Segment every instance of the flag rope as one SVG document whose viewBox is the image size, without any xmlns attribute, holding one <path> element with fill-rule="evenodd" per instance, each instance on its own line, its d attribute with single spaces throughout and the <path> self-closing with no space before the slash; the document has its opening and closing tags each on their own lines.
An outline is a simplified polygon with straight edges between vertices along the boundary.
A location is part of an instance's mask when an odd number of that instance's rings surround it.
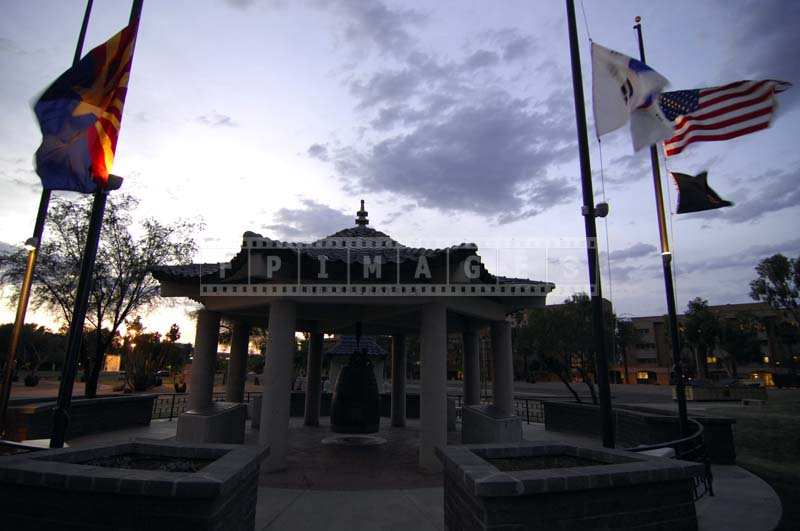
<svg viewBox="0 0 800 531">
<path fill-rule="evenodd" d="M 583 0 L 580 3 L 585 26 L 587 35 L 587 37 L 590 43 L 593 42 L 591 36 L 587 17 Z"/>
<path fill-rule="evenodd" d="M 608 286 L 608 298 L 611 303 L 612 309 L 614 306 L 612 271 L 610 257 L 610 240 L 608 222 L 608 215 L 603 218 L 606 246 L 607 274 Z M 602 142 L 599 135 L 596 135 L 598 147 L 600 167 L 601 187 L 601 191 L 603 202 L 607 203 L 605 187 L 604 170 L 604 160 L 602 146 Z M 580 2 L 587 38 L 590 44 L 593 43 L 583 0 Z M 612 332 L 611 336 L 612 342 L 612 352 L 616 353 L 617 348 L 616 341 L 616 334 Z"/>
<path fill-rule="evenodd" d="M 673 282 L 677 292 L 677 282 L 678 272 L 677 263 L 676 242 L 673 229 L 673 218 L 675 214 L 671 197 L 671 189 L 670 187 L 672 184 L 670 176 L 671 175 L 668 163 L 667 156 L 661 157 L 661 151 L 657 145 L 657 149 L 659 156 L 659 160 L 663 159 L 665 174 L 667 181 L 666 186 L 668 198 L 669 210 L 670 214 L 669 219 L 669 225 L 670 239 L 672 243 L 672 268 Z M 660 147 L 664 147 L 662 143 Z"/>
</svg>

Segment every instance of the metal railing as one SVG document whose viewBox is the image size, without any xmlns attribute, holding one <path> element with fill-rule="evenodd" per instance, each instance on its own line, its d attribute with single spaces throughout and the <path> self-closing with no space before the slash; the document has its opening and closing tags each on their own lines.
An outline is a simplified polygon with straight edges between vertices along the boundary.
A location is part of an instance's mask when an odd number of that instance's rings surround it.
<svg viewBox="0 0 800 531">
<path fill-rule="evenodd" d="M 650 445 L 642 445 L 625 449 L 634 452 L 641 452 L 669 448 L 674 450 L 676 459 L 695 462 L 704 464 L 705 469 L 704 476 L 694 477 L 694 495 L 695 501 L 705 495 L 714 496 L 713 485 L 713 477 L 710 460 L 704 438 L 704 426 L 690 417 L 689 422 L 694 429 L 692 434 L 683 438 Z"/>
<path fill-rule="evenodd" d="M 166 394 L 159 394 L 153 404 L 152 420 L 165 419 L 172 420 L 177 417 L 187 409 L 189 393 L 168 393 Z M 214 392 L 211 399 L 216 402 L 224 401 L 225 397 L 225 392 Z M 244 402 L 249 403 L 254 396 L 260 396 L 262 392 L 251 392 L 244 393 Z"/>
<path fill-rule="evenodd" d="M 543 401 L 549 398 L 513 397 L 515 414 L 527 423 L 544 423 L 544 414 Z M 448 398 L 455 400 L 457 418 L 461 418 L 462 414 L 463 400 L 462 395 L 448 395 Z M 492 400 L 490 396 L 481 396 L 481 404 L 491 404 Z"/>
</svg>

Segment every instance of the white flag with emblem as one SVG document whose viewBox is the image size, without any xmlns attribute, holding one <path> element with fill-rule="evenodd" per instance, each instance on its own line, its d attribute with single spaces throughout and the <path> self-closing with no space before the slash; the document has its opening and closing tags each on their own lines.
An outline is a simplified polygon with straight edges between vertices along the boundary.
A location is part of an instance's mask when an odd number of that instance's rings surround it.
<svg viewBox="0 0 800 531">
<path fill-rule="evenodd" d="M 598 137 L 622 127 L 635 115 L 642 113 L 633 120 L 631 131 L 635 149 L 657 142 L 669 136 L 657 104 L 658 96 L 663 88 L 668 85 L 668 80 L 644 63 L 620 53 L 592 43 L 593 102 L 596 133 Z"/>
</svg>

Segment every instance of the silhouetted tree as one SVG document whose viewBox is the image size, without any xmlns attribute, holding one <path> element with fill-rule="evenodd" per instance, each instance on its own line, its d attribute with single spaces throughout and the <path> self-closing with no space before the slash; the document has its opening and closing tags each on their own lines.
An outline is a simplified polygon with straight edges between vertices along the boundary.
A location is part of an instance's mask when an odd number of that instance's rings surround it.
<svg viewBox="0 0 800 531">
<path fill-rule="evenodd" d="M 695 358 L 698 373 L 708 380 L 709 374 L 707 359 L 708 355 L 713 352 L 719 339 L 720 329 L 720 323 L 718 318 L 709 308 L 707 300 L 697 297 L 689 301 L 683 325 L 683 332 L 685 341 Z"/>
<path fill-rule="evenodd" d="M 617 362 L 621 362 L 623 366 L 624 376 L 623 380 L 625 384 L 629 383 L 628 370 L 628 348 L 635 342 L 636 336 L 636 331 L 632 321 L 627 319 L 617 319 L 615 330 L 615 344 L 616 348 Z"/>
<path fill-rule="evenodd" d="M 719 331 L 719 345 L 727 354 L 724 358 L 730 375 L 734 378 L 738 377 L 738 364 L 757 360 L 761 354 L 758 336 L 760 325 L 756 318 L 750 315 L 744 314 L 731 319 L 723 319 Z"/>
<path fill-rule="evenodd" d="M 796 325 L 800 326 L 800 256 L 796 259 L 789 259 L 780 253 L 761 260 L 755 269 L 758 276 L 750 284 L 750 297 L 757 301 L 765 301 L 774 309 L 788 313 L 792 318 Z"/>
<path fill-rule="evenodd" d="M 152 268 L 163 265 L 189 262 L 196 249 L 196 245 L 191 235 L 198 227 L 195 223 L 184 221 L 166 224 L 152 218 L 143 219 L 135 229 L 133 215 L 139 201 L 129 195 L 110 196 L 106 209 L 94 273 L 86 321 L 95 329 L 108 328 L 109 334 L 95 334 L 95 345 L 86 386 L 86 395 L 92 397 L 96 395 L 97 384 L 105 353 L 121 325 L 131 313 L 145 309 L 157 299 L 159 286 L 149 273 Z M 50 206 L 45 233 L 34 275 L 31 306 L 35 309 L 45 308 L 58 315 L 67 323 L 71 322 L 75 296 L 91 207 L 91 197 L 81 198 L 57 198 Z M 0 258 L 0 283 L 11 286 L 14 290 L 13 305 L 25 270 L 26 251 L 21 250 Z"/>
</svg>

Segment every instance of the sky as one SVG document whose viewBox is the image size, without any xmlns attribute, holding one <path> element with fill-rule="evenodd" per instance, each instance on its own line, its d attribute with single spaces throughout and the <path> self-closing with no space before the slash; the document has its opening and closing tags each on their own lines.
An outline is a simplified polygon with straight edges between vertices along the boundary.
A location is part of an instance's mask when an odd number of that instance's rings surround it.
<svg viewBox="0 0 800 531">
<path fill-rule="evenodd" d="M 203 221 L 196 261 L 228 261 L 238 250 L 245 230 L 292 241 L 310 241 L 352 225 L 360 199 L 365 199 L 371 225 L 407 245 L 437 247 L 473 241 L 491 273 L 553 281 L 559 289 L 547 299 L 551 304 L 587 287 L 580 177 L 565 7 L 562 1 L 228 0 L 146 1 L 144 7 L 113 172 L 125 178 L 123 189 L 141 200 L 136 216 Z M 800 84 L 800 3 L 777 0 L 646 3 L 630 0 L 576 2 L 595 198 L 610 203 L 610 216 L 598 221 L 604 294 L 622 316 L 666 313 L 653 188 L 648 151 L 633 152 L 627 127 L 596 140 L 592 133 L 590 40 L 636 58 L 635 16 L 642 16 L 648 64 L 670 80 L 669 91 L 719 85 L 742 79 L 778 79 Z M 800 85 L 780 95 L 780 106 L 771 129 L 727 142 L 698 143 L 662 164 L 664 190 L 673 213 L 677 194 L 667 179 L 667 170 L 695 174 L 707 169 L 711 186 L 736 206 L 704 213 L 669 215 L 679 310 L 696 295 L 714 304 L 746 302 L 756 262 L 775 253 L 799 255 L 800 176 Z M 71 62 L 85 4 L 76 0 L 4 0 L 0 46 L 0 247 L 20 245 L 31 233 L 41 187 L 33 168 L 33 154 L 42 139 L 30 105 Z M 129 1 L 95 1 L 84 54 L 128 24 Z M 145 326 L 164 333 L 177 320 L 190 342 L 195 332 L 182 304 L 145 315 Z M 14 319 L 6 292 L 0 307 L 0 323 Z M 53 322 L 40 312 L 27 321 Z"/>
</svg>

